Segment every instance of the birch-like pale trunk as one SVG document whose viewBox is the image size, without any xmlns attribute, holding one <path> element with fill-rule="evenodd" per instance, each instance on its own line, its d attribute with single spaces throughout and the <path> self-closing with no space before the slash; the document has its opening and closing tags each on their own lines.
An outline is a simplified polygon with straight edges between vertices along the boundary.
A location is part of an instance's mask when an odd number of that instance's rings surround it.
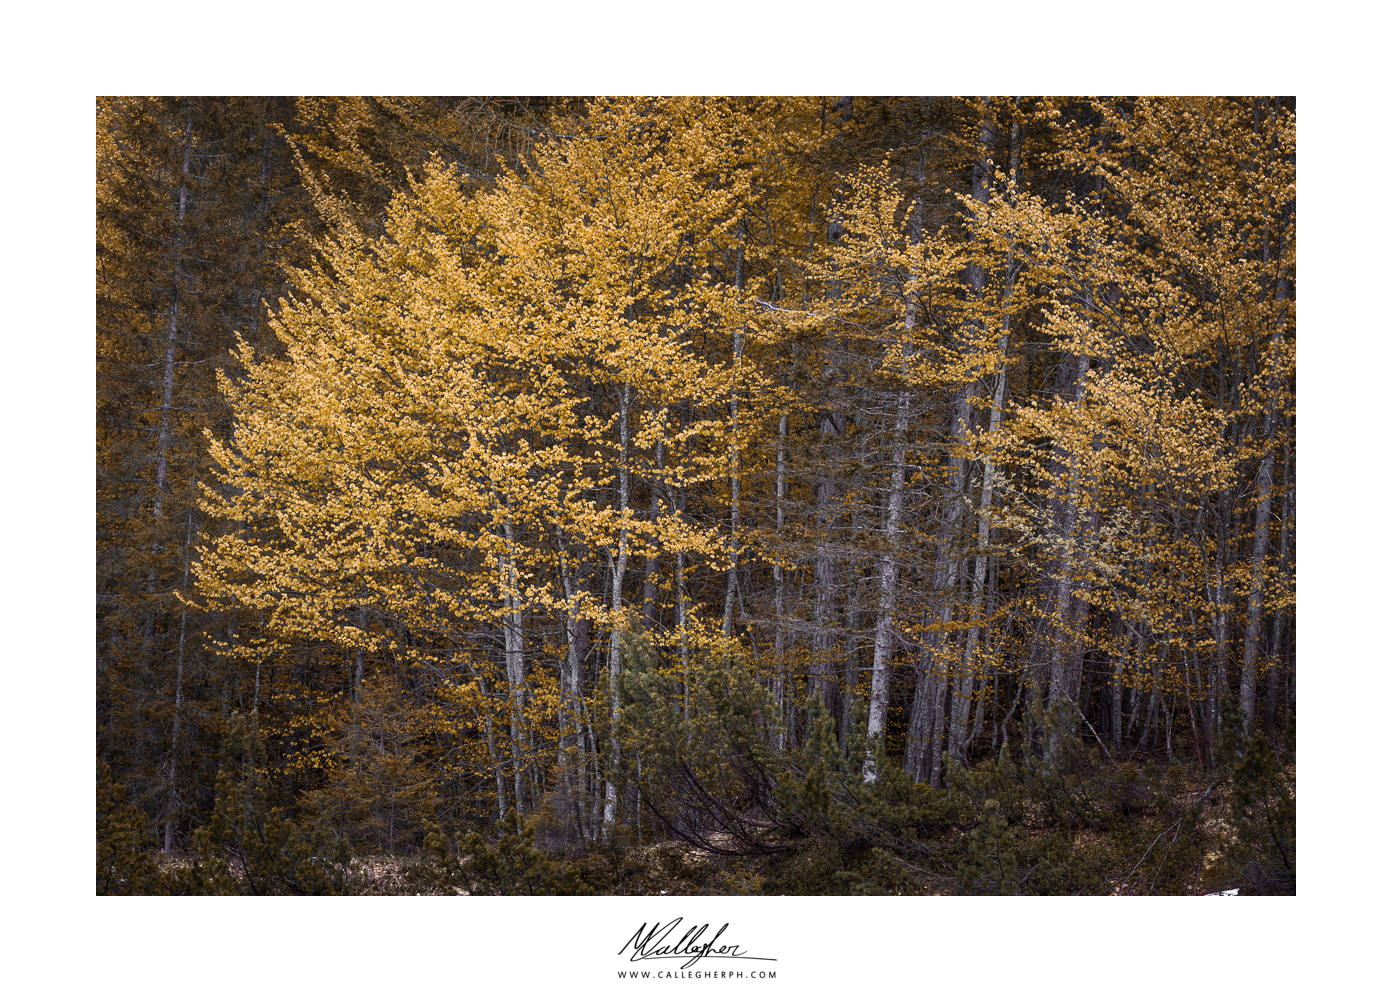
<svg viewBox="0 0 1392 992">
<path fill-rule="evenodd" d="M 179 232 L 175 243 L 170 308 L 164 360 L 160 424 L 156 445 L 156 476 L 152 510 L 157 530 L 163 521 L 167 484 L 169 453 L 172 441 L 172 420 L 174 393 L 174 375 L 181 303 L 180 294 L 182 281 L 183 225 L 187 209 L 188 178 L 192 141 L 192 117 L 186 124 L 178 210 Z M 142 663 L 148 670 L 153 652 L 154 640 L 154 613 L 152 609 L 146 616 L 142 645 Z M 151 597 L 157 593 L 157 571 L 152 567 L 147 576 L 147 592 Z M 157 532 L 155 543 L 158 547 L 161 538 Z"/>
<path fill-rule="evenodd" d="M 970 730 L 970 710 L 975 691 L 975 656 L 979 635 L 979 626 L 974 620 L 963 646 L 961 665 L 954 687 L 948 745 L 950 757 L 959 762 L 964 761 Z M 988 114 L 984 114 L 978 126 L 978 149 L 980 153 L 972 171 L 972 191 L 980 212 L 989 206 L 991 183 L 994 171 L 990 153 L 995 141 L 994 123 Z M 965 276 L 970 297 L 978 301 L 984 300 L 987 277 L 985 269 L 973 263 L 967 266 Z M 955 412 L 957 419 L 953 431 L 954 447 L 965 443 L 967 432 L 966 419 L 970 412 L 970 406 Z M 978 588 L 984 590 L 985 563 L 978 547 L 975 575 L 979 582 L 973 581 L 973 610 L 979 610 L 975 593 Z M 979 388 L 974 383 L 966 392 L 967 401 L 975 398 Z M 980 330 L 982 326 L 980 320 L 970 320 L 963 326 Z M 956 482 L 960 493 L 964 477 Z M 988 97 L 982 106 L 989 107 L 990 101 Z M 976 343 L 967 346 L 975 351 Z M 973 612 L 973 618 L 979 617 L 979 612 Z M 978 236 L 974 230 L 973 239 Z"/>
<path fill-rule="evenodd" d="M 831 660 L 836 637 L 830 626 L 835 592 L 835 572 L 830 544 L 830 532 L 832 525 L 832 505 L 835 482 L 829 477 L 824 476 L 816 480 L 817 518 L 817 542 L 814 554 L 814 570 L 815 590 L 813 608 L 814 629 L 813 644 L 813 657 L 808 687 L 808 706 L 815 699 L 820 699 L 827 710 L 831 712 L 834 683 Z"/>
<path fill-rule="evenodd" d="M 983 461 L 983 480 L 977 531 L 977 550 L 972 577 L 971 612 L 972 624 L 967 633 L 962 662 L 964 675 L 958 686 L 958 692 L 970 693 L 970 681 L 974 676 L 977 663 L 976 656 L 985 609 L 985 588 L 990 559 L 988 554 L 990 531 L 990 515 L 993 503 L 994 473 L 992 460 L 987 456 Z M 995 386 L 988 430 L 989 435 L 993 435 L 999 430 L 1006 380 L 1003 366 Z M 960 720 L 954 719 L 954 750 L 960 755 L 969 741 L 962 740 L 960 727 L 965 728 L 965 711 Z M 982 723 L 981 709 L 978 705 L 978 717 L 970 737 L 975 737 Z M 1003 363 L 1009 323 L 1000 342 Z"/>
<path fill-rule="evenodd" d="M 583 659 L 580 654 L 578 591 L 565 561 L 564 536 L 558 527 L 559 552 L 558 559 L 562 587 L 566 598 L 565 632 L 567 649 L 559 679 L 561 695 L 558 717 L 558 765 L 560 769 L 562 800 L 567 811 L 575 816 L 576 825 L 582 836 L 588 838 L 582 797 L 583 789 L 581 770 L 583 766 L 583 728 L 580 698 L 580 672 Z"/>
<path fill-rule="evenodd" d="M 976 657 L 981 631 L 980 624 L 985 612 L 985 586 L 991 558 L 988 554 L 994 485 L 994 464 L 988 455 L 983 460 L 982 492 L 978 514 L 977 551 L 972 577 L 971 613 L 972 625 L 968 631 L 963 653 L 963 678 L 958 687 L 958 693 L 969 697 L 972 689 L 970 681 L 976 674 L 977 662 Z M 987 437 L 995 436 L 1000 427 L 1006 384 L 1006 362 L 1010 332 L 1010 314 L 1002 316 L 1002 330 L 997 346 L 1000 367 L 993 394 Z M 961 739 L 965 726 L 965 709 L 960 721 L 954 720 L 954 749 L 959 755 L 964 754 L 966 745 L 979 734 L 984 722 L 984 700 L 977 705 L 977 715 L 970 734 L 965 741 Z M 989 203 L 990 159 L 984 157 L 978 164 L 979 172 L 974 171 L 974 194 L 980 204 Z M 1019 162 L 1019 123 L 1012 123 L 1010 162 L 1010 188 L 1008 198 L 1012 195 Z M 1012 295 L 1016 273 L 1013 256 L 1007 260 L 1006 283 L 1003 296 L 1006 303 Z M 980 298 L 985 290 L 984 272 L 977 271 L 969 272 L 973 290 Z M 979 137 L 982 146 L 988 148 L 995 137 L 987 122 L 983 122 Z"/>
<path fill-rule="evenodd" d="M 509 739 L 513 769 L 515 805 L 520 816 L 524 811 L 523 768 L 522 754 L 523 750 L 524 656 L 523 614 L 516 557 L 516 544 L 514 526 L 509 515 L 503 519 L 504 534 L 507 544 L 507 554 L 503 562 L 505 623 L 503 628 L 505 668 L 509 689 Z"/>
<path fill-rule="evenodd" d="M 744 344 L 743 327 L 737 327 L 734 332 L 732 350 L 733 379 L 731 384 L 730 409 L 731 437 L 729 459 L 731 494 L 731 510 L 729 548 L 729 568 L 722 623 L 722 634 L 727 637 L 732 636 L 735 604 L 737 592 L 740 549 L 740 462 L 739 427 L 739 382 Z M 742 293 L 744 274 L 744 243 L 747 226 L 747 220 L 741 220 L 739 227 L 739 247 L 736 254 L 735 277 L 736 293 Z"/>
<path fill-rule="evenodd" d="M 939 622 L 941 631 L 935 636 L 939 643 L 947 640 L 946 630 L 954 615 L 961 577 L 961 567 L 954 546 L 965 501 L 966 460 L 962 455 L 970 430 L 969 420 L 973 401 L 980 389 L 974 383 L 958 391 L 953 403 L 951 436 L 953 455 L 948 458 L 947 480 L 950 494 L 943 513 L 939 536 L 939 566 L 935 573 L 935 590 L 940 598 Z M 952 729 L 943 728 L 951 757 L 960 762 L 964 756 L 959 746 L 964 739 L 973 689 L 973 676 L 959 672 L 952 680 L 954 690 L 948 718 Z M 934 751 L 934 767 L 940 771 L 930 782 L 936 787 L 940 782 L 941 755 Z M 940 690 L 945 693 L 948 684 L 944 682 Z"/>
<path fill-rule="evenodd" d="M 910 395 L 901 391 L 896 398 L 895 435 L 886 518 L 886 543 L 878 564 L 879 590 L 867 729 L 867 753 L 863 773 L 865 781 L 870 782 L 878 778 L 874 755 L 876 745 L 883 737 L 887 720 L 890 660 L 893 650 L 893 630 L 898 580 L 898 563 L 903 510 L 906 451 Z"/>
<path fill-rule="evenodd" d="M 773 686 L 773 694 L 776 710 L 782 719 L 774 743 L 775 751 L 784 752 L 786 745 L 786 719 L 784 711 L 785 679 L 785 658 L 787 633 L 784 621 L 785 607 L 785 579 L 782 564 L 775 559 L 773 567 L 775 610 L 774 652 L 776 658 Z M 781 535 L 784 522 L 784 501 L 786 493 L 786 478 L 785 451 L 786 447 L 788 415 L 784 413 L 780 416 L 779 437 L 776 454 L 776 506 L 775 533 Z"/>
<path fill-rule="evenodd" d="M 643 589 L 642 614 L 643 625 L 646 630 L 652 630 L 656 621 L 657 589 L 656 575 L 660 550 L 657 539 L 653 536 L 649 536 L 646 541 L 647 560 L 645 566 Z M 656 462 L 658 477 L 652 485 L 649 524 L 655 527 L 661 508 L 661 494 L 663 490 L 663 477 L 665 469 L 663 440 L 659 439 L 656 445 Z"/>
<path fill-rule="evenodd" d="M 740 550 L 740 457 L 738 443 L 738 395 L 731 395 L 731 423 L 733 435 L 730 452 L 730 479 L 731 493 L 730 534 L 728 549 L 729 567 L 722 624 L 722 634 L 727 637 L 732 636 L 735 604 L 736 599 Z M 736 331 L 736 362 L 743 346 L 742 334 Z"/>
<path fill-rule="evenodd" d="M 172 437 L 172 419 L 174 388 L 174 373 L 181 301 L 182 226 L 186 216 L 188 179 L 192 140 L 192 118 L 186 124 L 182 174 L 179 193 L 178 219 L 180 227 L 180 240 L 173 263 L 172 295 L 164 360 L 162 401 L 160 426 L 157 440 L 156 488 L 153 507 L 154 515 L 162 518 L 168 468 L 168 455 Z"/>
<path fill-rule="evenodd" d="M 832 535 L 835 513 L 836 482 L 834 474 L 841 461 L 840 448 L 830 441 L 832 437 L 844 437 L 846 424 L 842 406 L 843 397 L 834 386 L 830 392 L 831 406 L 822 419 L 820 434 L 826 447 L 823 456 L 823 474 L 815 478 L 817 542 L 815 546 L 813 567 L 815 587 L 813 610 L 814 628 L 811 670 L 808 678 L 809 731 L 811 702 L 819 697 L 827 714 L 835 715 L 836 683 L 833 656 L 836 639 L 832 624 L 836 590 Z M 834 331 L 828 335 L 827 371 L 833 383 L 837 381 L 841 359 L 841 346 Z M 827 208 L 827 243 L 837 242 L 843 229 L 837 217 L 836 198 L 833 194 Z M 826 284 L 826 296 L 833 301 L 839 301 L 843 284 L 834 276 Z M 849 114 L 849 98 L 842 98 L 836 105 Z"/>
<path fill-rule="evenodd" d="M 610 684 L 610 756 L 605 785 L 604 839 L 612 838 L 616 818 L 618 791 L 616 780 L 621 757 L 618 739 L 618 729 L 621 716 L 619 686 L 622 670 L 621 637 L 624 623 L 623 618 L 622 588 L 629 552 L 628 510 L 630 493 L 629 454 L 629 409 L 632 393 L 632 384 L 625 383 L 620 392 L 619 415 L 619 509 L 620 528 L 617 554 L 610 552 L 611 588 L 611 637 L 609 666 Z"/>
</svg>

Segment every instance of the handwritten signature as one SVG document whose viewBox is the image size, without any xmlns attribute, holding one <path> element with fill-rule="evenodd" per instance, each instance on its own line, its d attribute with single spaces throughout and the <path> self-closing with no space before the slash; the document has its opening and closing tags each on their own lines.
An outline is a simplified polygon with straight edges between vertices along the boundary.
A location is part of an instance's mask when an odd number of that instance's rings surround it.
<svg viewBox="0 0 1392 992">
<path fill-rule="evenodd" d="M 710 939 L 701 942 L 710 925 L 690 926 L 679 939 L 669 942 L 684 918 L 679 917 L 667 924 L 655 923 L 650 928 L 643 924 L 618 953 L 632 952 L 629 960 L 633 962 L 670 959 L 684 959 L 681 969 L 691 968 L 705 958 L 720 959 L 770 961 L 778 959 L 754 956 L 740 950 L 740 944 L 723 944 L 717 943 L 730 924 L 723 924 Z"/>
</svg>

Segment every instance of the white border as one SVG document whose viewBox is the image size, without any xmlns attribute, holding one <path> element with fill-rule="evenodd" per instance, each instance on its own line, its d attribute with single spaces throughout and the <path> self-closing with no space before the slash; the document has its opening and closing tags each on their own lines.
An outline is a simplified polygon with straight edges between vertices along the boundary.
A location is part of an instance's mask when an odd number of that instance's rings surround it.
<svg viewBox="0 0 1392 992">
<path fill-rule="evenodd" d="M 1371 962 L 1373 913 L 1358 904 L 1382 893 L 1375 840 L 1385 807 L 1368 722 L 1350 703 L 1385 696 L 1374 569 L 1385 566 L 1380 467 L 1387 459 L 1369 431 L 1387 349 L 1369 241 L 1388 232 L 1381 202 L 1386 124 L 1367 105 L 1381 34 L 1344 3 L 1289 17 L 1281 8 L 1182 3 L 1131 9 L 1111 3 L 1076 6 L 868 4 L 772 8 L 722 3 L 665 9 L 649 4 L 301 8 L 258 2 L 212 8 L 166 3 L 21 14 L 14 27 L 6 150 L 8 341 L 6 520 L 11 539 L 8 560 L 6 847 L 16 872 L 10 968 L 22 988 L 193 981 L 201 988 L 412 985 L 608 988 L 616 950 L 639 923 L 674 917 L 721 922 L 779 959 L 779 984 L 810 989 L 880 984 L 1063 987 L 1089 982 L 1148 990 L 1190 981 L 1344 988 Z M 1302 894 L 1293 901 L 1058 900 L 632 899 L 465 901 L 97 900 L 92 893 L 92 388 L 91 201 L 94 93 L 199 92 L 1134 92 L 1296 92 L 1299 102 L 1303 224 L 1301 399 L 1301 484 Z"/>
</svg>

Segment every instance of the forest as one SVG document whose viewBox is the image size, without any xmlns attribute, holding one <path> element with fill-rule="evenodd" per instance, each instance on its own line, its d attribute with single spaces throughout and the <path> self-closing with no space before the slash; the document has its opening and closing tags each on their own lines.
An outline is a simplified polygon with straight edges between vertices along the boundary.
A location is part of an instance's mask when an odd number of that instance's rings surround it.
<svg viewBox="0 0 1392 992">
<path fill-rule="evenodd" d="M 101 894 L 1295 894 L 1295 99 L 1290 97 L 851 97 L 717 98 L 397 97 L 103 97 L 96 100 L 96 893 Z"/>
</svg>

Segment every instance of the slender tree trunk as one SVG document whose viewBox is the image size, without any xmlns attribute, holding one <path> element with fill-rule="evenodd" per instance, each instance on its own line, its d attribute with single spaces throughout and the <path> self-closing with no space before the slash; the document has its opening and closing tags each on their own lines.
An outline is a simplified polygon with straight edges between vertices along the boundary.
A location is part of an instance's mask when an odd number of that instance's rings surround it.
<svg viewBox="0 0 1392 992">
<path fill-rule="evenodd" d="M 683 720 L 690 720 L 690 670 L 687 634 L 687 623 L 684 549 L 679 544 L 674 555 L 674 610 L 679 639 L 679 653 L 683 674 Z M 674 515 L 679 519 L 684 515 L 686 508 L 686 492 L 684 487 L 676 488 L 667 483 L 667 494 Z"/>
<path fill-rule="evenodd" d="M 1275 735 L 1277 706 L 1279 697 L 1283 626 L 1286 610 L 1282 608 L 1274 611 L 1273 617 L 1265 702 L 1264 729 L 1268 736 Z M 1293 528 L 1292 509 L 1292 494 L 1289 477 L 1291 456 L 1288 449 L 1284 451 L 1282 477 L 1282 521 L 1277 570 L 1283 591 L 1289 587 L 1290 559 L 1289 553 Z"/>
<path fill-rule="evenodd" d="M 1123 682 L 1126 660 L 1129 656 L 1131 640 L 1131 635 L 1128 631 L 1121 653 L 1113 658 L 1113 669 L 1111 707 L 1111 726 L 1113 741 L 1113 749 L 1119 753 L 1122 739 L 1122 702 Z"/>
<path fill-rule="evenodd" d="M 736 327 L 734 334 L 732 352 L 733 380 L 731 385 L 730 406 L 731 439 L 729 455 L 729 464 L 731 492 L 731 507 L 729 549 L 729 567 L 722 625 L 722 633 L 727 637 L 732 636 L 735 604 L 737 591 L 740 548 L 740 455 L 739 422 L 739 382 L 744 344 L 743 328 Z M 742 293 L 744 277 L 744 244 L 748 220 L 741 220 L 739 227 L 739 246 L 736 259 L 735 286 L 737 293 Z"/>
<path fill-rule="evenodd" d="M 179 194 L 178 220 L 180 227 L 179 241 L 173 264 L 173 286 L 165 354 L 160 425 L 157 442 L 156 488 L 153 507 L 156 518 L 162 517 L 164 500 L 167 490 L 168 455 L 172 438 L 172 421 L 175 362 L 181 302 L 182 226 L 185 220 L 187 201 L 187 188 L 192 142 L 192 118 L 186 124 L 182 172 Z"/>
<path fill-rule="evenodd" d="M 834 678 L 832 672 L 832 658 L 835 642 L 835 635 L 831 628 L 835 589 L 835 572 L 830 544 L 833 512 L 834 482 L 830 477 L 824 476 L 816 480 L 817 504 L 817 542 L 814 559 L 815 595 L 813 607 L 814 626 L 812 667 L 808 689 L 809 708 L 814 698 L 819 698 L 827 711 L 833 710 Z"/>
<path fill-rule="evenodd" d="M 861 593 L 860 570 L 858 566 L 847 565 L 844 572 L 844 585 L 846 597 L 844 630 L 845 634 L 840 695 L 839 740 L 847 743 L 854 732 L 853 720 L 855 704 L 858 698 L 859 650 L 856 631 L 859 620 Z M 853 516 L 852 531 L 859 530 Z"/>
<path fill-rule="evenodd" d="M 560 679 L 561 700 L 559 710 L 558 752 L 564 802 L 568 811 L 573 811 L 580 834 L 587 839 L 584 799 L 583 770 L 586 764 L 583 735 L 581 672 L 583 664 L 581 626 L 578 598 L 579 591 L 566 563 L 564 534 L 558 529 L 558 558 L 563 590 L 566 597 L 566 618 L 565 623 L 567 648 Z"/>
<path fill-rule="evenodd" d="M 1217 552 L 1213 571 L 1208 578 L 1208 590 L 1210 601 L 1214 642 L 1214 661 L 1210 671 L 1208 702 L 1208 734 L 1210 741 L 1216 742 L 1219 738 L 1221 722 L 1220 702 L 1227 688 L 1228 619 L 1227 610 L 1228 581 L 1226 545 L 1229 534 L 1227 504 L 1230 498 L 1230 489 L 1220 494 L 1220 509 L 1214 516 Z"/>
<path fill-rule="evenodd" d="M 787 632 L 785 624 L 785 579 L 782 564 L 776 560 L 773 565 L 775 608 L 775 626 L 774 639 L 775 669 L 773 685 L 773 693 L 776 709 L 782 719 L 774 744 L 775 750 L 782 753 L 786 746 L 786 717 L 784 706 L 786 669 L 785 658 Z M 781 537 L 784 521 L 784 501 L 786 493 L 786 472 L 785 451 L 786 447 L 788 415 L 784 413 L 780 416 L 779 438 L 776 456 L 776 506 L 775 533 Z"/>
<path fill-rule="evenodd" d="M 650 536 L 647 540 L 647 561 L 645 567 L 643 590 L 643 623 L 646 630 L 652 630 L 656 621 L 656 609 L 657 589 L 656 580 L 659 552 L 658 540 Z M 653 483 L 652 488 L 649 524 L 655 526 L 658 519 L 661 505 L 662 477 L 665 469 L 663 440 L 658 440 L 656 447 L 656 456 L 659 479 Z"/>
<path fill-rule="evenodd" d="M 939 604 L 939 631 L 930 633 L 929 640 L 939 647 L 951 638 L 946 632 L 954 614 L 962 568 L 955 548 L 964 502 L 966 461 L 962 454 L 970 429 L 971 404 L 979 389 L 973 384 L 958 391 L 953 403 L 951 433 L 953 454 L 948 458 L 947 475 L 948 497 L 940 523 L 938 561 L 934 576 L 934 588 Z M 971 676 L 961 674 L 959 661 L 956 677 L 951 680 L 955 689 L 951 706 L 946 716 L 953 724 L 964 728 L 969 713 L 961 707 L 969 707 L 972 693 Z M 952 759 L 962 761 L 958 736 L 944 726 L 935 730 L 939 744 L 945 736 Z M 936 744 L 933 754 L 934 769 L 940 768 L 941 760 Z M 939 776 L 936 772 L 930 779 L 933 785 L 939 784 Z M 939 685 L 939 693 L 946 693 L 947 681 Z M 935 720 L 942 710 L 934 708 Z"/>
<path fill-rule="evenodd" d="M 968 631 L 963 652 L 963 674 L 956 691 L 969 702 L 972 691 L 972 682 L 977 666 L 976 653 L 985 612 L 985 582 L 990 560 L 988 553 L 994 484 L 994 465 L 988 456 L 983 461 L 983 481 L 977 533 L 977 551 L 972 578 L 971 612 L 972 626 Z M 989 423 L 988 436 L 995 434 L 999 428 L 1006 381 L 1003 365 L 996 382 Z M 959 761 L 966 742 L 962 738 L 965 731 L 965 709 L 954 717 L 954 751 Z M 1009 323 L 1001 339 L 1001 355 L 1003 363 Z M 978 705 L 978 718 L 972 737 L 981 727 L 981 711 Z"/>
<path fill-rule="evenodd" d="M 505 819 L 507 811 L 506 793 L 502 765 L 496 750 L 492 706 L 487 702 L 488 692 L 487 682 L 478 671 L 471 661 L 468 666 L 471 675 L 485 700 L 483 708 L 485 739 L 490 761 L 494 770 L 497 809 L 499 821 Z"/>
<path fill-rule="evenodd" d="M 877 776 L 874 760 L 875 743 L 883 738 L 887 718 L 890 662 L 893 651 L 893 630 L 898 580 L 898 563 L 902 525 L 907 434 L 909 416 L 909 394 L 901 391 L 896 398 L 895 434 L 886 517 L 885 550 L 881 553 L 878 565 L 879 589 L 867 732 L 868 752 L 863 775 L 867 781 L 873 781 Z"/>
<path fill-rule="evenodd" d="M 509 686 L 509 711 L 510 745 L 513 766 L 514 794 L 518 814 L 522 815 L 525 808 L 523 784 L 523 714 L 525 683 L 524 676 L 524 646 L 522 601 L 516 559 L 516 543 L 513 521 L 505 516 L 503 524 L 508 551 L 502 570 L 505 584 L 504 601 L 506 612 L 504 635 L 505 668 Z"/>
<path fill-rule="evenodd" d="M 160 547 L 165 500 L 168 494 L 167 479 L 170 449 L 173 435 L 172 422 L 174 391 L 174 381 L 181 302 L 183 240 L 183 224 L 186 214 L 188 177 L 192 143 L 192 120 L 191 116 L 185 127 L 183 160 L 178 212 L 179 233 L 176 239 L 168 327 L 164 360 L 160 425 L 156 445 L 156 476 L 152 507 L 156 527 L 155 546 Z M 154 650 L 155 615 L 152 602 L 144 624 L 142 644 L 142 663 L 148 670 Z M 152 566 L 147 577 L 147 592 L 152 597 L 157 594 L 157 571 Z"/>
<path fill-rule="evenodd" d="M 1050 668 L 1049 701 L 1051 705 L 1069 696 L 1072 627 L 1071 612 L 1073 597 L 1072 585 L 1074 566 L 1078 495 L 1081 471 L 1078 456 L 1070 453 L 1069 484 L 1057 516 L 1057 532 L 1063 547 L 1055 577 L 1054 628 L 1050 644 Z M 1083 403 L 1089 359 L 1086 354 L 1068 356 L 1064 371 L 1071 376 L 1072 402 L 1079 407 Z"/>
<path fill-rule="evenodd" d="M 1265 586 L 1265 562 L 1269 539 L 1275 453 L 1274 432 L 1276 421 L 1276 382 L 1269 383 L 1269 393 L 1263 433 L 1265 450 L 1257 471 L 1258 500 L 1251 563 L 1251 576 L 1239 693 L 1244 732 L 1250 733 L 1256 715 L 1257 661 Z M 1279 356 L 1280 340 L 1278 336 L 1274 342 L 1273 364 Z"/>
<path fill-rule="evenodd" d="M 365 672 L 365 655 L 360 643 L 355 649 L 355 656 L 353 686 L 353 702 L 362 705 L 362 695 Z M 358 608 L 358 626 L 364 637 L 366 636 L 367 624 L 365 606 L 360 604 Z"/>
<path fill-rule="evenodd" d="M 628 462 L 629 450 L 629 408 L 632 392 L 631 384 L 625 383 L 620 391 L 619 425 L 619 508 L 620 526 L 618 554 L 610 553 L 611 583 L 611 620 L 612 624 L 609 671 L 610 677 L 611 742 L 609 766 L 605 787 L 604 838 L 611 839 L 616 816 L 618 796 L 617 777 L 621 758 L 618 737 L 618 729 L 621 716 L 619 690 L 622 671 L 621 639 L 624 623 L 623 615 L 622 588 L 629 552 L 628 512 L 630 479 Z"/>
</svg>

